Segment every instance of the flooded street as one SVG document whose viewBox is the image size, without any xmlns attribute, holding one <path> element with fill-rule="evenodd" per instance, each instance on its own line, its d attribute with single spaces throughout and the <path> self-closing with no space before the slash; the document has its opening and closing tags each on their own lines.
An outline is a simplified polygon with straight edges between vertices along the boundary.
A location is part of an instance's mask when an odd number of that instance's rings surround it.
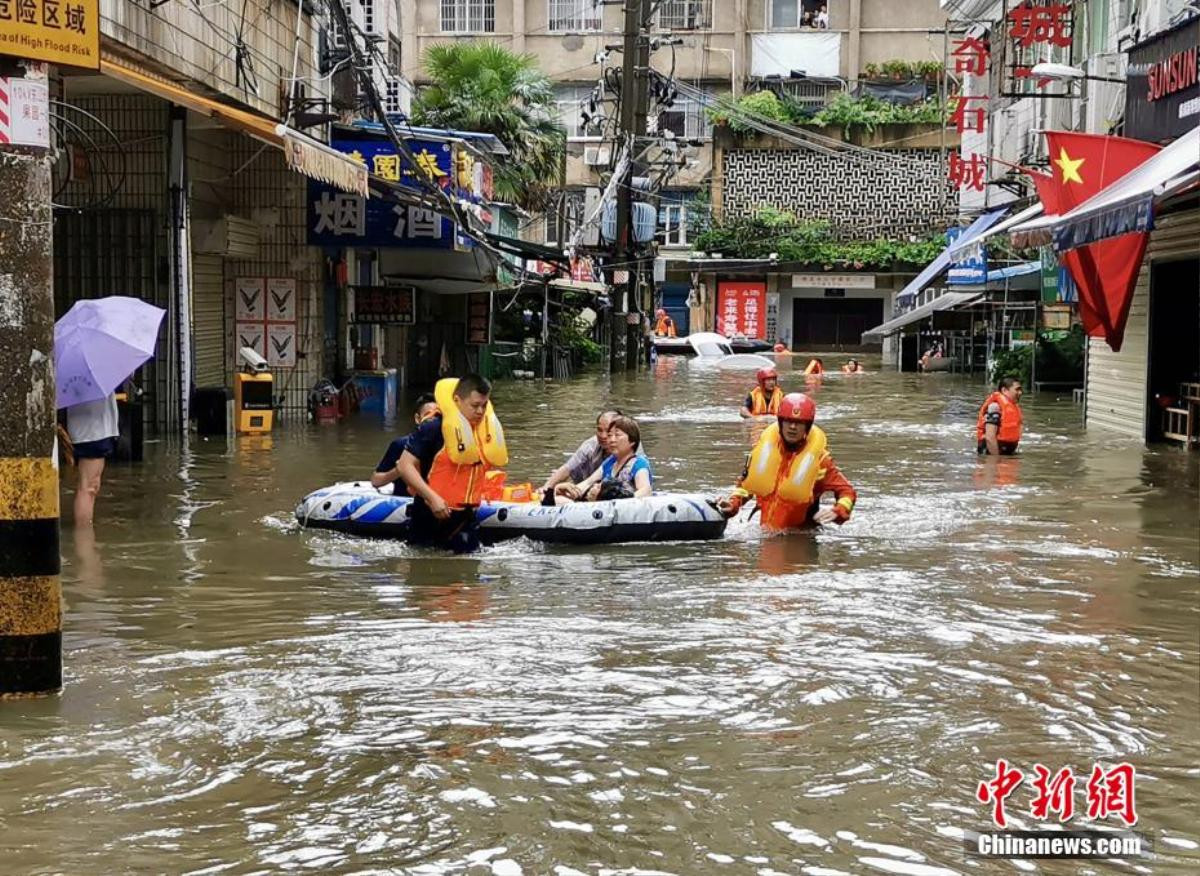
<svg viewBox="0 0 1200 876">
<path fill-rule="evenodd" d="M 977 378 L 889 373 L 827 377 L 814 394 L 835 460 L 860 493 L 853 520 L 844 527 L 768 539 L 742 514 L 721 541 L 584 548 L 507 542 L 469 558 L 438 555 L 394 543 L 296 529 L 291 510 L 305 493 L 332 482 L 368 477 L 393 432 L 366 418 L 333 427 L 293 426 L 265 439 L 149 445 L 146 464 L 109 469 L 92 543 L 63 524 L 66 688 L 60 697 L 0 704 L 0 811 L 6 872 L 382 872 L 499 874 L 706 873 L 749 874 L 1103 872 L 1102 862 L 1003 862 L 966 855 L 962 834 L 990 826 L 990 807 L 974 797 L 1001 757 L 1031 773 L 1035 762 L 1077 773 L 1075 826 L 1081 825 L 1091 765 L 1130 761 L 1137 769 L 1138 830 L 1154 841 L 1155 857 L 1121 867 L 1156 874 L 1197 872 L 1200 816 L 1200 569 L 1198 455 L 1082 432 L 1079 408 L 1048 393 L 1024 398 L 1026 433 L 1020 458 L 980 461 L 973 452 L 975 414 L 987 391 Z M 735 413 L 753 374 L 663 358 L 652 377 L 588 376 L 566 384 L 500 383 L 493 398 L 512 445 L 509 481 L 542 481 L 590 432 L 596 412 L 613 404 L 638 417 L 659 490 L 727 491 L 758 431 Z M 1029 781 L 1009 798 L 1010 827 L 1033 826 Z M 802 387 L 803 376 L 784 370 L 785 389 Z"/>
</svg>

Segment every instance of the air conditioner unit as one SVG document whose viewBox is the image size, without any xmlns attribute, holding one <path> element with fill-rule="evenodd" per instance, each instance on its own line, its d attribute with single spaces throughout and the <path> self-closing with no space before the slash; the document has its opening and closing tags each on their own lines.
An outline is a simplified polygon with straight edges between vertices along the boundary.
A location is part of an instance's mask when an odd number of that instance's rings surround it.
<svg viewBox="0 0 1200 876">
<path fill-rule="evenodd" d="M 1107 134 L 1113 129 L 1123 116 L 1125 101 L 1124 85 L 1119 83 L 1087 80 L 1087 99 L 1084 111 L 1085 130 L 1090 133 Z M 1089 59 L 1086 65 L 1086 72 L 1091 76 L 1116 79 L 1122 75 L 1118 57 L 1114 55 L 1100 55 Z"/>
<path fill-rule="evenodd" d="M 606 166 L 610 163 L 611 157 L 611 150 L 607 147 L 593 146 L 585 147 L 583 159 L 585 165 L 594 167 L 597 166 Z"/>
<path fill-rule="evenodd" d="M 200 254 L 209 254 L 245 260 L 258 258 L 261 235 L 261 226 L 252 220 L 230 215 L 225 215 L 215 220 L 198 220 L 193 222 L 193 252 Z"/>
</svg>

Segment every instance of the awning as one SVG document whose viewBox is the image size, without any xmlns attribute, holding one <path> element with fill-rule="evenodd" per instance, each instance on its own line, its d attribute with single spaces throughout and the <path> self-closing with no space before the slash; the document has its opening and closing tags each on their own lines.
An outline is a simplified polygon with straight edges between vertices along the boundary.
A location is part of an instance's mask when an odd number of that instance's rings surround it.
<svg viewBox="0 0 1200 876">
<path fill-rule="evenodd" d="M 989 270 L 986 279 L 986 283 L 991 283 L 1001 281 L 1015 277 L 1032 274 L 1040 272 L 1042 265 L 1040 261 L 1032 261 L 1009 266 L 995 270 Z"/>
<path fill-rule="evenodd" d="M 964 250 L 973 248 L 981 245 L 988 239 L 994 236 L 1005 233 L 1018 224 L 1029 221 L 1043 212 L 1043 205 L 1039 202 L 1022 210 L 1016 214 L 993 226 L 984 232 L 965 242 L 962 236 L 949 247 L 952 256 L 956 256 Z"/>
<path fill-rule="evenodd" d="M 921 291 L 951 266 L 954 259 L 949 245 L 897 295 L 897 304 L 902 305 Z M 965 229 L 956 242 L 960 248 L 974 240 L 991 226 L 998 222 L 1007 210 L 1003 208 L 977 217 L 973 223 Z"/>
<path fill-rule="evenodd" d="M 1152 229 L 1155 202 L 1200 183 L 1200 127 L 1196 127 L 1134 169 L 1070 211 L 1060 216 L 1047 216 L 1021 224 L 1012 230 L 1014 242 L 1020 245 L 1041 245 L 1052 241 L 1058 251 L 1073 249 L 1098 240 Z"/>
<path fill-rule="evenodd" d="M 906 326 L 924 319 L 936 312 L 964 307 L 982 300 L 986 296 L 977 292 L 960 293 L 950 292 L 942 295 L 937 298 L 863 333 L 862 343 L 872 343 L 897 332 Z"/>
<path fill-rule="evenodd" d="M 181 86 L 143 70 L 136 69 L 111 57 L 102 57 L 99 70 L 106 75 L 204 116 L 213 118 L 227 126 L 284 151 L 289 166 L 305 175 L 358 194 L 366 195 L 368 175 L 365 167 L 308 136 L 279 124 L 275 121 L 190 92 Z"/>
<path fill-rule="evenodd" d="M 498 155 L 508 155 L 509 151 L 500 139 L 493 134 L 449 129 L 414 126 L 406 122 L 393 121 L 393 126 L 397 128 L 398 133 L 414 138 L 436 141 L 443 140 L 462 140 L 474 146 L 482 152 Z M 348 128 L 378 135 L 386 135 L 386 128 L 382 123 L 365 120 L 355 120 Z"/>
</svg>

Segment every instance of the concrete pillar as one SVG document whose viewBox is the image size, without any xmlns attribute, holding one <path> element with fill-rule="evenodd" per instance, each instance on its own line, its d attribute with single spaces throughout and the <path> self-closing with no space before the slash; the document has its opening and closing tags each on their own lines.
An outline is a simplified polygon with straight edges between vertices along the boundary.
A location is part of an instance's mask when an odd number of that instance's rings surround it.
<svg viewBox="0 0 1200 876">
<path fill-rule="evenodd" d="M 846 68 L 843 75 L 848 80 L 855 81 L 861 72 L 861 52 L 862 32 L 861 28 L 862 14 L 862 0 L 850 0 L 849 8 L 848 41 L 846 56 Z"/>
<path fill-rule="evenodd" d="M 513 6 L 513 31 L 512 50 L 516 53 L 521 54 L 525 52 L 526 36 L 526 0 L 512 0 Z"/>
<path fill-rule="evenodd" d="M 0 224 L 0 372 L 5 379 L 0 391 L 0 559 L 0 698 L 55 692 L 62 687 L 61 613 L 58 471 L 53 452 L 56 439 L 53 328 L 51 169 L 47 148 L 5 145 L 0 146 L 0 192 L 6 193 Z"/>
</svg>

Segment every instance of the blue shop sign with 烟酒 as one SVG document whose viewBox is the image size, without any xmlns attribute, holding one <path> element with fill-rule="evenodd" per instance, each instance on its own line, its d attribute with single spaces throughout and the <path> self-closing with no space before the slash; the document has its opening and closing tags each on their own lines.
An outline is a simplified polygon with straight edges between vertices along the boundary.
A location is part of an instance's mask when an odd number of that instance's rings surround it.
<svg viewBox="0 0 1200 876">
<path fill-rule="evenodd" d="M 311 179 L 308 184 L 307 244 L 322 246 L 366 246 L 464 250 L 472 244 L 453 221 L 425 208 L 399 204 L 390 199 L 378 197 L 370 198 L 344 192 Z M 371 174 L 414 188 L 420 187 L 416 168 L 389 143 L 380 141 L 334 141 L 333 147 L 366 165 Z M 452 194 L 459 188 L 453 184 L 454 153 L 449 143 L 407 141 L 408 145 L 421 169 L 422 179 L 426 172 L 435 179 L 440 187 Z"/>
<path fill-rule="evenodd" d="M 976 285 L 985 283 L 987 279 L 987 261 L 986 246 L 981 244 L 974 247 L 969 247 L 962 251 L 961 255 L 953 260 L 948 271 L 947 284 L 952 285 Z M 954 227 L 947 230 L 947 243 L 950 247 L 955 243 L 964 231 L 962 227 Z"/>
</svg>

